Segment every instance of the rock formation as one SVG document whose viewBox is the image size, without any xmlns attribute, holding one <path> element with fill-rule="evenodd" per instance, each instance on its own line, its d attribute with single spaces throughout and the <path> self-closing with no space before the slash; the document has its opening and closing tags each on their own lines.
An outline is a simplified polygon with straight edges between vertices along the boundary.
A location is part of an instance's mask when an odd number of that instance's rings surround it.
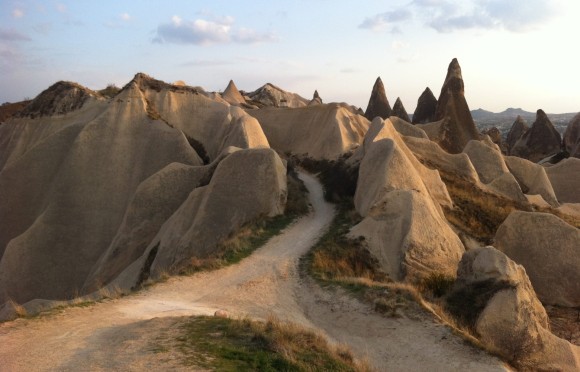
<svg viewBox="0 0 580 372">
<path fill-rule="evenodd" d="M 506 151 L 505 145 L 502 140 L 501 133 L 497 127 L 492 127 L 482 132 L 483 135 L 488 135 L 493 143 L 495 143 L 502 151 L 504 154 Z"/>
<path fill-rule="evenodd" d="M 570 155 L 572 157 L 580 158 L 580 112 L 571 120 L 566 129 L 563 139 L 563 147 Z"/>
<path fill-rule="evenodd" d="M 253 101 L 261 106 L 272 107 L 282 107 L 297 108 L 307 106 L 310 101 L 302 97 L 297 94 L 288 92 L 272 84 L 268 83 L 253 92 L 248 93 L 247 96 Z"/>
<path fill-rule="evenodd" d="M 437 100 L 432 92 L 428 86 L 419 98 L 415 111 L 413 115 L 412 124 L 424 124 L 429 123 L 435 121 L 435 117 L 437 109 Z"/>
<path fill-rule="evenodd" d="M 513 260 L 524 267 L 540 300 L 545 304 L 573 307 L 580 307 L 580 243 L 580 230 L 566 223 L 554 215 L 545 213 L 513 211 L 499 228 L 495 237 L 495 246 Z"/>
<path fill-rule="evenodd" d="M 398 96 L 397 99 L 395 103 L 391 112 L 391 116 L 395 116 L 405 121 L 410 123 L 411 121 L 403 104 L 400 98 Z"/>
<path fill-rule="evenodd" d="M 140 260 L 151 240 L 161 227 L 166 225 L 194 193 L 197 198 L 189 216 L 200 221 L 202 215 L 213 216 L 211 226 L 196 222 L 188 232 L 199 239 L 196 249 L 180 251 L 184 254 L 201 252 L 207 254 L 218 239 L 261 214 L 278 213 L 285 199 L 280 158 L 268 148 L 268 142 L 258 122 L 239 108 L 211 99 L 195 88 L 168 84 L 138 73 L 113 100 L 107 100 L 76 84 L 58 83 L 39 95 L 23 113 L 0 126 L 0 216 L 11 216 L 0 224 L 0 307 L 9 297 L 20 303 L 35 299 L 64 299 L 99 287 L 121 272 L 125 272 L 125 282 L 136 282 L 149 261 Z M 254 185 L 260 194 L 246 190 L 244 202 L 227 199 L 228 205 L 239 205 L 245 212 L 241 213 L 222 206 L 211 212 L 206 209 L 226 202 L 222 198 L 237 197 L 244 188 L 237 182 L 226 182 L 219 168 L 231 163 L 256 180 L 243 179 L 244 185 Z M 164 252 L 161 244 L 155 252 L 159 257 L 170 256 L 175 264 L 188 259 L 175 252 Z M 264 148 L 260 150 L 241 150 L 228 156 L 230 145 L 244 149 Z M 270 170 L 277 176 L 271 180 L 263 173 Z M 200 156 L 214 162 L 204 167 Z M 262 187 L 254 182 L 269 182 L 270 187 Z"/>
<path fill-rule="evenodd" d="M 508 154 L 511 154 L 511 150 L 519 139 L 529 130 L 529 128 L 525 120 L 519 114 L 512 125 L 509 132 L 507 136 L 506 143 Z"/>
<path fill-rule="evenodd" d="M 550 333 L 548 317 L 544 308 L 537 298 L 524 268 L 508 258 L 503 253 L 492 247 L 478 247 L 465 253 L 459 265 L 456 284 L 448 299 L 450 311 L 460 317 L 465 325 L 473 328 L 485 345 L 523 370 L 555 370 L 570 371 L 580 369 L 580 348 Z"/>
<path fill-rule="evenodd" d="M 17 114 L 26 108 L 26 106 L 31 102 L 28 100 L 14 103 L 5 103 L 0 106 L 0 124 Z"/>
<path fill-rule="evenodd" d="M 521 158 L 510 156 L 506 156 L 504 159 L 507 166 L 518 182 L 523 192 L 528 195 L 539 195 L 550 205 L 558 208 L 559 204 L 551 183 L 547 175 L 545 168 L 529 161 Z"/>
<path fill-rule="evenodd" d="M 370 122 L 376 117 L 381 117 L 383 120 L 391 116 L 391 107 L 388 100 L 383 83 L 379 76 L 376 80 L 372 90 L 368 105 L 364 115 Z"/>
<path fill-rule="evenodd" d="M 359 146 L 368 128 L 369 122 L 363 117 L 354 113 L 347 107 L 337 104 L 324 104 L 311 106 L 289 110 L 280 110 L 273 108 L 267 108 L 249 111 L 249 114 L 258 119 L 271 146 L 278 151 L 284 153 L 288 152 L 298 155 L 307 156 L 316 159 L 335 159 Z"/>
<path fill-rule="evenodd" d="M 489 146 L 482 141 L 471 140 L 467 144 L 462 152 L 468 155 L 478 174 L 479 178 L 483 183 L 487 184 L 506 173 L 510 173 L 506 165 L 503 156 L 495 144 L 496 148 Z"/>
<path fill-rule="evenodd" d="M 395 280 L 419 281 L 433 272 L 454 275 L 455 269 L 464 249 L 460 240 L 446 223 L 439 205 L 443 203 L 450 205 L 449 195 L 437 172 L 426 168 L 414 157 L 390 122 L 375 118 L 365 138 L 364 153 L 360 166 L 358 182 L 355 197 L 355 208 L 365 219 L 351 230 L 351 236 L 364 236 L 372 253 L 377 257 L 383 269 Z"/>
<path fill-rule="evenodd" d="M 245 100 L 237 88 L 233 80 L 230 80 L 230 81 L 224 92 L 222 94 L 222 98 L 227 102 L 232 105 L 236 105 L 236 106 L 240 105 L 245 104 Z"/>
<path fill-rule="evenodd" d="M 308 105 L 310 106 L 313 105 L 319 105 L 323 103 L 321 98 L 320 98 L 319 94 L 317 90 L 315 90 L 312 100 L 310 101 Z"/>
<path fill-rule="evenodd" d="M 435 120 L 442 120 L 439 131 L 438 142 L 445 150 L 451 153 L 460 153 L 469 140 L 479 140 L 479 134 L 472 117 L 466 100 L 464 94 L 464 83 L 462 78 L 461 69 L 458 63 L 457 59 L 453 59 L 448 68 L 448 72 L 439 97 L 435 116 Z"/>
<path fill-rule="evenodd" d="M 523 134 L 510 150 L 510 155 L 521 157 L 529 160 L 533 162 L 537 162 L 549 156 L 557 154 L 561 151 L 561 137 L 543 110 L 537 110 L 536 119 L 531 128 Z"/>
<path fill-rule="evenodd" d="M 557 164 L 544 168 L 549 179 L 559 203 L 580 203 L 580 159 L 576 158 L 569 158 L 563 160 Z"/>
</svg>

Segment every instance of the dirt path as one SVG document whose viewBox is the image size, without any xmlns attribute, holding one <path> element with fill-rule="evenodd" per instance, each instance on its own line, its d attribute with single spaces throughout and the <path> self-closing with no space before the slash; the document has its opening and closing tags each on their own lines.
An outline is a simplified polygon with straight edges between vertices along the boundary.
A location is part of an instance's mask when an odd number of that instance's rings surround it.
<svg viewBox="0 0 580 372">
<path fill-rule="evenodd" d="M 23 319 L 0 325 L 0 371 L 78 371 L 166 369 L 181 370 L 180 366 L 173 353 L 152 353 L 152 340 L 172 334 L 183 315 L 210 315 L 221 308 L 232 315 L 263 319 L 271 315 L 315 329 L 327 335 L 333 340 L 348 344 L 359 356 L 364 356 L 379 370 L 480 371 L 504 370 L 501 362 L 467 345 L 443 326 L 428 319 L 388 318 L 377 315 L 367 306 L 342 293 L 325 291 L 308 279 L 300 279 L 298 272 L 299 259 L 317 240 L 334 216 L 333 206 L 323 201 L 321 186 L 313 177 L 300 174 L 309 190 L 313 212 L 296 222 L 240 263 L 217 271 L 202 273 L 189 277 L 177 277 L 130 296 L 97 304 L 87 308 L 70 308 L 56 315 L 34 319 Z"/>
</svg>

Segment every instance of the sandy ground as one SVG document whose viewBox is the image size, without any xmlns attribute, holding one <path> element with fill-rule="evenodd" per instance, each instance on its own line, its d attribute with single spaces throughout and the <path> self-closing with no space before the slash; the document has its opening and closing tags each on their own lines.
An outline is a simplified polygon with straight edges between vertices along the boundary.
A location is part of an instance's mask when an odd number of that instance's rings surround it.
<svg viewBox="0 0 580 372">
<path fill-rule="evenodd" d="M 86 308 L 69 308 L 58 314 L 30 319 L 21 319 L 0 325 L 0 371 L 94 371 L 117 370 L 123 371 L 160 370 L 182 370 L 177 352 L 154 353 L 157 340 L 171 338 L 176 332 L 183 315 L 211 315 L 220 308 L 233 316 L 247 316 L 258 319 L 265 319 L 271 315 L 301 324 L 327 335 L 331 341 L 348 344 L 359 357 L 367 359 L 377 370 L 402 371 L 495 371 L 507 369 L 502 362 L 468 345 L 442 325 L 425 316 L 412 319 L 408 317 L 390 318 L 379 315 L 368 306 L 339 291 L 324 290 L 308 278 L 300 278 L 298 271 L 299 258 L 309 250 L 333 219 L 334 207 L 323 200 L 321 187 L 317 180 L 305 174 L 300 174 L 308 189 L 313 212 L 296 222 L 241 263 L 211 272 L 200 273 L 190 277 L 177 277 L 126 297 L 96 304 Z"/>
</svg>

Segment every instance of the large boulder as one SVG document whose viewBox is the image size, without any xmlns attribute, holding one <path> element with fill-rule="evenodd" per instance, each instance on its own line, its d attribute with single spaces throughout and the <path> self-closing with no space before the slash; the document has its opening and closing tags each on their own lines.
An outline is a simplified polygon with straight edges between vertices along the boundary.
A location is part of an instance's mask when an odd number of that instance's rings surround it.
<svg viewBox="0 0 580 372">
<path fill-rule="evenodd" d="M 282 153 L 288 152 L 299 155 L 304 155 L 316 159 L 335 159 L 359 146 L 368 129 L 369 123 L 364 117 L 355 113 L 348 107 L 338 104 L 323 104 L 289 110 L 272 108 L 265 108 L 248 112 L 259 121 L 266 135 L 271 146 Z"/>
<path fill-rule="evenodd" d="M 553 370 L 572 371 L 580 368 L 580 348 L 551 334 L 546 311 L 538 300 L 523 267 L 517 264 L 494 247 L 479 247 L 465 253 L 459 265 L 456 284 L 448 299 L 450 311 L 461 318 L 466 324 L 474 329 L 484 344 L 495 352 L 501 355 L 519 368 L 526 370 Z"/>
<path fill-rule="evenodd" d="M 439 136 L 439 143 L 445 150 L 451 153 L 460 153 L 470 140 L 475 140 L 479 139 L 479 134 L 472 117 L 464 93 L 464 84 L 460 67 L 457 59 L 453 59 L 448 68 L 448 72 L 439 97 L 435 117 L 436 121 L 443 120 L 440 127 Z"/>
<path fill-rule="evenodd" d="M 364 156 L 360 165 L 358 182 L 355 197 L 355 208 L 365 219 L 351 230 L 351 236 L 364 236 L 372 253 L 377 257 L 383 269 L 395 280 L 419 281 L 434 272 L 452 275 L 464 249 L 462 243 L 448 225 L 439 206 L 439 201 L 449 196 L 436 171 L 426 169 L 414 156 L 394 129 L 389 120 L 383 121 L 377 117 L 373 122 L 364 143 Z"/>
<path fill-rule="evenodd" d="M 560 203 L 580 203 L 580 159 L 576 158 L 569 158 L 563 160 L 557 164 L 545 168 L 546 172 L 557 198 Z"/>
<path fill-rule="evenodd" d="M 512 125 L 506 139 L 506 143 L 508 154 L 511 154 L 511 150 L 517 142 L 529 129 L 525 119 L 518 115 L 516 119 Z"/>
<path fill-rule="evenodd" d="M 481 141 L 472 140 L 467 143 L 462 153 L 467 154 L 476 170 L 480 179 L 483 183 L 487 184 L 506 173 L 510 173 L 508 169 L 501 153 L 497 147 L 490 146 Z"/>
<path fill-rule="evenodd" d="M 525 267 L 536 292 L 543 303 L 555 305 L 575 307 L 580 306 L 580 243 L 580 231 L 552 214 L 544 213 L 513 211 L 498 229 L 495 238 L 496 247 L 513 260 Z"/>
<path fill-rule="evenodd" d="M 437 109 L 437 100 L 432 92 L 428 86 L 419 98 L 415 111 L 413 115 L 412 122 L 414 124 L 424 124 L 429 123 L 435 121 L 435 116 Z"/>
<path fill-rule="evenodd" d="M 528 195 L 539 195 L 549 204 L 554 207 L 560 206 L 551 183 L 546 173 L 545 168 L 522 158 L 511 156 L 506 156 L 504 159 L 507 166 L 518 182 L 523 192 Z"/>
<path fill-rule="evenodd" d="M 563 141 L 563 147 L 570 155 L 572 157 L 580 158 L 580 113 L 575 115 L 568 125 L 564 134 Z"/>
<path fill-rule="evenodd" d="M 391 107 L 388 100 L 383 83 L 379 76 L 376 80 L 372 90 L 368 105 L 364 115 L 370 122 L 376 117 L 381 117 L 383 120 L 391 116 Z"/>
<path fill-rule="evenodd" d="M 234 152 L 219 163 L 208 185 L 194 189 L 181 205 L 161 227 L 155 237 L 151 241 L 139 259 L 118 276 L 113 283 L 122 288 L 130 288 L 139 283 L 143 271 L 153 276 L 181 269 L 189 263 L 192 257 L 209 257 L 214 253 L 218 244 L 243 225 L 264 216 L 273 216 L 283 212 L 287 196 L 286 183 L 286 168 L 276 152 L 270 149 L 249 149 Z"/>
<path fill-rule="evenodd" d="M 411 120 L 399 96 L 397 98 L 391 112 L 391 116 L 394 116 L 399 118 L 409 123 L 411 122 Z"/>
<path fill-rule="evenodd" d="M 543 110 L 537 110 L 536 119 L 531 128 L 523 134 L 510 150 L 510 155 L 525 158 L 533 162 L 537 162 L 545 158 L 556 154 L 560 152 L 562 140 L 560 135 L 551 122 Z"/>
</svg>

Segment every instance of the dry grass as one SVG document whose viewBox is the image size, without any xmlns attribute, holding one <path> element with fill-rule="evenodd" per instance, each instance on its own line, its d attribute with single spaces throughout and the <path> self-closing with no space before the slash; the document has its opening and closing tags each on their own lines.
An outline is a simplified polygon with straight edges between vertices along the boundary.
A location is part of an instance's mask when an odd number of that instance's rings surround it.
<svg viewBox="0 0 580 372">
<path fill-rule="evenodd" d="M 551 331 L 557 336 L 566 340 L 573 344 L 580 346 L 580 308 L 569 308 L 553 306 L 546 306 L 546 310 L 548 314 L 549 318 Z"/>
<path fill-rule="evenodd" d="M 229 319 L 213 317 L 191 317 L 182 327 L 181 335 L 177 338 L 178 348 L 184 356 L 184 365 L 219 370 L 252 371 L 256 370 L 271 371 L 277 370 L 292 371 L 370 371 L 369 366 L 363 361 L 357 361 L 350 350 L 344 345 L 331 346 L 322 335 L 303 328 L 295 324 L 283 322 L 273 317 L 264 322 L 253 321 L 248 319 Z"/>
</svg>

